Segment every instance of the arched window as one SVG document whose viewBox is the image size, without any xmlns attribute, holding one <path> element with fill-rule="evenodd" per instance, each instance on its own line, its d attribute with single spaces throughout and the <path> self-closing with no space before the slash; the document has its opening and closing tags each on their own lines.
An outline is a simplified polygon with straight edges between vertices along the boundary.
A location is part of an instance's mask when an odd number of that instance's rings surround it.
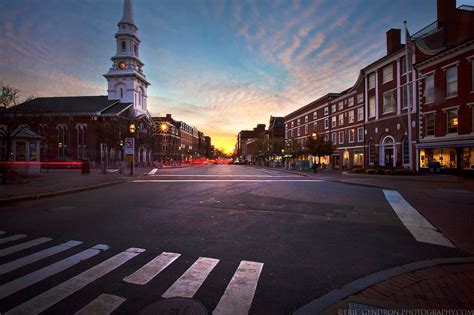
<svg viewBox="0 0 474 315">
<path fill-rule="evenodd" d="M 125 41 L 121 41 L 121 50 L 124 51 L 126 50 L 126 42 Z"/>
<path fill-rule="evenodd" d="M 123 88 L 120 88 L 120 97 L 122 100 L 123 96 Z"/>
</svg>

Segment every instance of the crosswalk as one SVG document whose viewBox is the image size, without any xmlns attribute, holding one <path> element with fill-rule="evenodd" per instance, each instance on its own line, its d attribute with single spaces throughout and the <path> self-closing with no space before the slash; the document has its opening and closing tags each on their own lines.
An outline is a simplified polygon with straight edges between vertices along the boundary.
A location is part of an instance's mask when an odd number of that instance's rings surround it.
<svg viewBox="0 0 474 315">
<path fill-rule="evenodd" d="M 20 298 L 16 305 L 9 309 L 3 309 L 2 300 L 21 295 L 22 291 L 49 278 L 98 257 L 111 248 L 106 244 L 98 244 L 89 248 L 77 248 L 84 245 L 81 241 L 72 240 L 30 253 L 37 247 L 43 247 L 49 242 L 53 242 L 52 238 L 42 237 L 29 240 L 16 244 L 20 240 L 28 236 L 24 234 L 10 235 L 4 231 L 0 231 L 0 244 L 4 244 L 0 250 L 1 263 L 0 268 L 0 275 L 7 275 L 18 269 L 38 262 L 42 260 L 55 261 L 48 265 L 15 278 L 9 277 L 8 282 L 0 281 L 0 312 L 5 310 L 5 314 L 38 314 L 44 312 L 74 294 L 80 291 L 106 275 L 118 270 L 123 265 L 146 251 L 142 248 L 128 248 L 104 260 L 85 270 L 77 274 L 25 301 Z M 234 273 L 213 311 L 212 314 L 248 314 L 252 303 L 264 263 L 242 260 Z M 214 269 L 220 262 L 218 258 L 200 257 L 182 274 L 177 276 L 176 281 L 161 294 L 161 298 L 193 298 L 200 289 Z M 180 258 L 182 254 L 170 252 L 162 252 L 122 279 L 123 284 L 133 286 L 145 286 L 167 268 Z M 80 309 L 67 311 L 77 314 L 109 314 L 118 309 L 127 301 L 127 297 L 103 292 L 92 300 L 84 302 Z M 64 258 L 64 254 L 74 248 L 81 251 Z M 20 256 L 23 251 L 27 251 L 26 255 Z M 7 260 L 10 255 L 16 259 Z M 53 259 L 60 254 L 60 258 Z"/>
</svg>

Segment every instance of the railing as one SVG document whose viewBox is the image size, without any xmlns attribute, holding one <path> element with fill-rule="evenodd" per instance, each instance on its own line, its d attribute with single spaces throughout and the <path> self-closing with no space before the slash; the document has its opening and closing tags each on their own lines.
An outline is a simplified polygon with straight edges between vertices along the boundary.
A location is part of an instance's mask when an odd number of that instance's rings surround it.
<svg viewBox="0 0 474 315">
<path fill-rule="evenodd" d="M 410 38 L 417 39 L 422 38 L 431 34 L 437 31 L 438 29 L 438 25 L 437 21 L 435 21 L 414 34 L 410 36 L 412 37 Z"/>
<path fill-rule="evenodd" d="M 468 11 L 474 11 L 474 6 L 470 5 L 462 5 L 458 7 L 458 9 Z"/>
</svg>

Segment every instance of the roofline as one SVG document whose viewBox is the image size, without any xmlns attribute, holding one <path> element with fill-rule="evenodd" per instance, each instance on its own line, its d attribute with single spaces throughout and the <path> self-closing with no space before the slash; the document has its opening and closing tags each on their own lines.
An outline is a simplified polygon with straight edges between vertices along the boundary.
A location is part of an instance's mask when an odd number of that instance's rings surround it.
<svg viewBox="0 0 474 315">
<path fill-rule="evenodd" d="M 340 96 L 340 93 L 327 93 L 319 98 L 307 104 L 288 114 L 283 117 L 285 121 L 289 116 L 290 116 L 300 111 L 304 111 L 306 109 L 310 107 L 316 103 L 321 101 L 326 98 L 332 97 L 336 97 Z"/>
</svg>

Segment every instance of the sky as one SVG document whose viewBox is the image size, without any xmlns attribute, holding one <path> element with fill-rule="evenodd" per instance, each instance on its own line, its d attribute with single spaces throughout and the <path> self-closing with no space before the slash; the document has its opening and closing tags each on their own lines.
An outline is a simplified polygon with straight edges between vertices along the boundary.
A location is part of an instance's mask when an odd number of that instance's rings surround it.
<svg viewBox="0 0 474 315">
<path fill-rule="evenodd" d="M 141 59 L 145 64 L 143 69 L 151 85 L 148 90 L 148 109 L 152 115 L 171 114 L 177 120 L 182 120 L 211 136 L 214 146 L 230 151 L 234 148 L 237 133 L 241 130 L 254 128 L 258 122 L 268 124 L 270 116 L 284 116 L 327 93 L 345 90 L 354 84 L 360 69 L 386 54 L 385 32 L 391 28 L 403 28 L 403 21 L 407 20 L 409 32 L 413 33 L 436 20 L 436 0 L 332 0 L 328 1 L 238 0 L 133 0 L 135 21 L 139 29 Z M 24 95 L 47 96 L 107 95 L 107 83 L 103 76 L 111 66 L 110 58 L 115 54 L 115 34 L 123 9 L 123 0 L 0 0 L 0 81 L 23 91 Z M 464 0 L 457 3 L 474 5 L 474 0 Z"/>
</svg>

